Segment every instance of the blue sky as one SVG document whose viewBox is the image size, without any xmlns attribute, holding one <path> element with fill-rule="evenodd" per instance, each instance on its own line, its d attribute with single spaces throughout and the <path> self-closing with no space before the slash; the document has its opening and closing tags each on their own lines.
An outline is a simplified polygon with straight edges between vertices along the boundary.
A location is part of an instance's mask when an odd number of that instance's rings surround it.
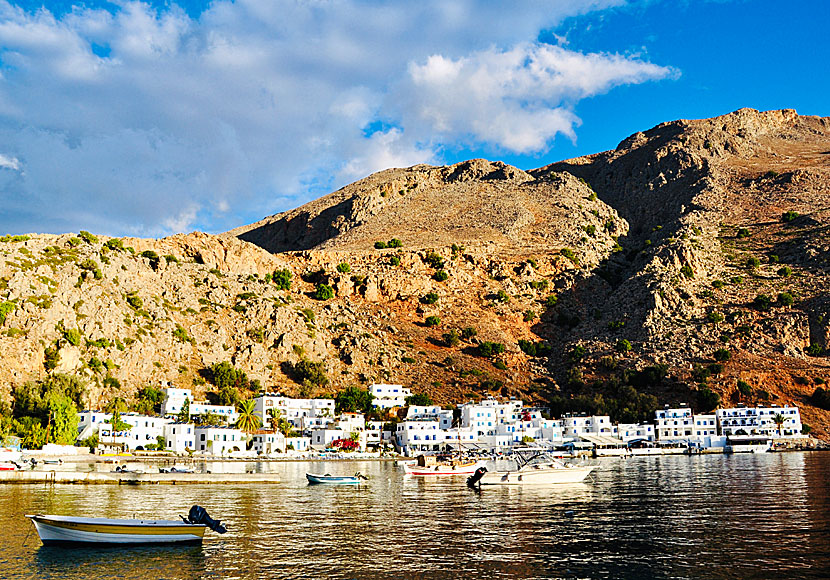
<svg viewBox="0 0 830 580">
<path fill-rule="evenodd" d="M 424 0 L 420 2 L 247 0 L 202 2 L 0 1 L 0 233 L 91 231 L 111 235 L 161 236 L 194 229 L 217 233 L 289 209 L 383 168 L 421 163 L 444 164 L 479 156 L 528 168 L 612 148 L 630 134 L 673 119 L 713 117 L 745 106 L 760 109 L 795 108 L 801 114 L 830 116 L 830 44 L 825 28 L 830 19 L 830 2 L 751 0 L 547 0 L 500 2 L 480 0 Z"/>
</svg>

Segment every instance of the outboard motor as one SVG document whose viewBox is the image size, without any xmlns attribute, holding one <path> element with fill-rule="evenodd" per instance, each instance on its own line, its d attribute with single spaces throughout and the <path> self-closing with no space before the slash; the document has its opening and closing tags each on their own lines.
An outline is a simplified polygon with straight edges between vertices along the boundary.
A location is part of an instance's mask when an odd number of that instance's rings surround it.
<svg viewBox="0 0 830 580">
<path fill-rule="evenodd" d="M 215 520 L 211 518 L 203 507 L 194 504 L 189 511 L 187 519 L 187 522 L 191 524 L 201 525 L 205 525 L 217 533 L 223 534 L 227 531 L 225 526 L 222 525 L 220 520 Z"/>
<path fill-rule="evenodd" d="M 475 488 L 484 475 L 487 471 L 486 467 L 481 466 L 472 475 L 467 478 L 467 485 L 471 488 Z"/>
</svg>

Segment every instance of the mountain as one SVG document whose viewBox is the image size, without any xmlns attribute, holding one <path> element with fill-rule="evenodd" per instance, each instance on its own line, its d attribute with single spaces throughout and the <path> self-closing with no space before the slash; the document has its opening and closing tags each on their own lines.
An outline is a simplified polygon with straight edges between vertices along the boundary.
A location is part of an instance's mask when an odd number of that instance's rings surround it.
<svg viewBox="0 0 830 580">
<path fill-rule="evenodd" d="M 207 367 L 226 360 L 272 390 L 295 394 L 328 394 L 344 386 L 379 381 L 404 383 L 442 403 L 490 395 L 523 397 L 563 408 L 608 411 L 621 419 L 640 417 L 653 403 L 644 392 L 666 403 L 688 401 L 705 408 L 714 392 L 726 403 L 796 403 L 816 434 L 827 435 L 830 413 L 811 405 L 811 396 L 828 375 L 827 210 L 830 206 L 830 118 L 800 116 L 790 110 L 762 112 L 746 109 L 713 119 L 669 122 L 623 140 L 617 149 L 526 171 L 498 162 L 473 160 L 447 167 L 418 166 L 379 172 L 305 205 L 218 236 L 195 233 L 154 240 L 35 235 L 1 238 L 0 293 L 2 300 L 0 390 L 43 375 L 59 353 L 56 371 L 83 374 L 89 382 L 91 403 L 165 381 L 203 391 Z M 292 274 L 291 290 L 280 289 L 271 276 L 286 269 Z M 331 287 L 333 298 L 316 295 L 318 285 Z"/>
</svg>

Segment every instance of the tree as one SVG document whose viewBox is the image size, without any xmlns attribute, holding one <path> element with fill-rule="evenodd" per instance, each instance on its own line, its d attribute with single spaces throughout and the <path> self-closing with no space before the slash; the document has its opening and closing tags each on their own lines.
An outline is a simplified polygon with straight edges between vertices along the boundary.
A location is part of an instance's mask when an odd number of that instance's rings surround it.
<svg viewBox="0 0 830 580">
<path fill-rule="evenodd" d="M 421 393 L 411 395 L 405 399 L 406 404 L 410 406 L 429 406 L 433 404 L 433 402 L 429 395 Z"/>
<path fill-rule="evenodd" d="M 255 413 L 255 401 L 251 399 L 240 400 L 237 406 L 237 410 L 239 414 L 236 424 L 235 423 L 236 428 L 240 429 L 249 435 L 258 429 L 262 426 L 262 420 Z"/>
<path fill-rule="evenodd" d="M 49 416 L 48 424 L 50 425 L 48 434 L 50 442 L 60 445 L 72 445 L 77 440 L 79 419 L 76 406 L 69 396 L 62 392 L 56 391 L 52 391 L 47 394 L 46 400 Z"/>
<path fill-rule="evenodd" d="M 190 423 L 190 402 L 189 398 L 185 398 L 181 408 L 177 416 L 177 422 L 182 423 Z"/>
<path fill-rule="evenodd" d="M 775 424 L 776 424 L 778 432 L 779 438 L 781 435 L 781 427 L 786 420 L 784 416 L 780 413 L 776 413 L 773 417 L 772 419 Z"/>
<path fill-rule="evenodd" d="M 335 410 L 337 413 L 348 412 L 360 412 L 368 413 L 372 408 L 373 395 L 369 391 L 356 386 L 350 386 L 337 393 L 335 400 Z"/>
<path fill-rule="evenodd" d="M 271 424 L 272 428 L 281 433 L 286 437 L 291 436 L 293 429 L 293 425 L 284 417 L 282 412 L 279 409 L 274 408 L 269 409 L 268 414 L 271 419 Z"/>
<path fill-rule="evenodd" d="M 334 297 L 334 292 L 333 288 L 329 285 L 322 283 L 318 283 L 314 291 L 311 296 L 313 299 L 323 301 L 328 300 Z"/>
<path fill-rule="evenodd" d="M 136 401 L 132 409 L 141 414 L 150 415 L 159 413 L 163 397 L 162 391 L 155 387 L 149 385 L 140 389 L 136 395 Z"/>
</svg>

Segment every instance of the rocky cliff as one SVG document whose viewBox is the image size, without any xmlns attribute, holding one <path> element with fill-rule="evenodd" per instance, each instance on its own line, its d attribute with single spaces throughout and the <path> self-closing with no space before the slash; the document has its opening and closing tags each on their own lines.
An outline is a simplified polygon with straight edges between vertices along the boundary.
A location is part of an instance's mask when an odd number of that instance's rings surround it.
<svg viewBox="0 0 830 580">
<path fill-rule="evenodd" d="M 614 150 L 525 172 L 502 163 L 474 160 L 448 167 L 417 166 L 380 172 L 306 205 L 219 236 L 191 234 L 156 240 L 96 238 L 87 234 L 8 236 L 0 243 L 0 332 L 2 389 L 53 370 L 85 375 L 91 386 L 91 403 L 162 381 L 207 390 L 200 375 L 214 362 L 229 361 L 274 392 L 317 394 L 371 381 L 401 382 L 442 402 L 489 395 L 519 395 L 541 401 L 607 398 L 627 383 L 666 402 L 692 401 L 706 388 L 728 401 L 792 403 L 804 407 L 805 420 L 821 435 L 830 424 L 829 413 L 809 406 L 809 397 L 827 375 L 828 322 L 826 209 L 830 206 L 830 119 L 798 116 L 794 111 L 740 111 L 714 119 L 666 123 L 627 138 Z M 328 381 L 302 381 L 292 367 L 302 359 L 320 363 Z M 272 273 L 287 270 L 293 275 L 290 290 L 273 283 Z M 635 381 L 631 377 L 646 367 L 660 371 Z M 316 292 L 320 285 L 331 288 L 333 296 Z"/>
</svg>

